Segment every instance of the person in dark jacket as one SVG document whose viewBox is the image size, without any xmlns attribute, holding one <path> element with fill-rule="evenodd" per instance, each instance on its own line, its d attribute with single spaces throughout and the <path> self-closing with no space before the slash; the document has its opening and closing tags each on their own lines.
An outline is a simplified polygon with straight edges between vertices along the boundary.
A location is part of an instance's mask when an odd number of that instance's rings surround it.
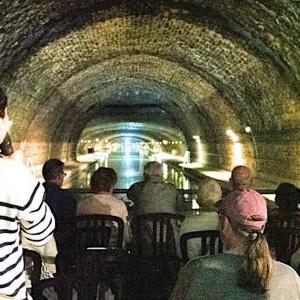
<svg viewBox="0 0 300 300">
<path fill-rule="evenodd" d="M 42 169 L 42 174 L 45 180 L 44 187 L 46 192 L 45 201 L 49 206 L 55 218 L 56 224 L 54 235 L 57 245 L 57 249 L 59 254 L 64 253 L 71 247 L 72 241 L 72 232 L 70 224 L 73 222 L 76 215 L 76 200 L 73 194 L 69 191 L 62 188 L 64 180 L 66 174 L 64 168 L 64 163 L 57 159 L 51 159 L 46 161 Z"/>
</svg>

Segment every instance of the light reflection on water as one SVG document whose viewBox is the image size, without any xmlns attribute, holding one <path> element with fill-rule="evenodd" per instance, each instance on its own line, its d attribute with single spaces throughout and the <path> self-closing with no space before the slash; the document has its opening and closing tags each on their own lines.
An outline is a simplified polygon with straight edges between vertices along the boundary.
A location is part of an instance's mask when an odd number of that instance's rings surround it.
<svg viewBox="0 0 300 300">
<path fill-rule="evenodd" d="M 142 180 L 143 176 L 143 171 L 144 165 L 150 160 L 147 157 L 139 155 L 120 155 L 110 155 L 107 161 L 99 161 L 95 163 L 91 163 L 88 168 L 82 171 L 74 171 L 72 175 L 71 184 L 71 188 L 89 188 L 89 184 L 91 175 L 94 170 L 101 166 L 109 167 L 114 168 L 118 176 L 118 180 L 115 188 L 127 189 L 134 183 Z M 182 189 L 190 189 L 190 184 L 189 180 L 185 177 L 180 169 L 175 169 L 168 165 L 163 168 L 168 171 L 164 175 L 164 179 L 168 182 L 174 183 L 176 187 Z"/>
</svg>

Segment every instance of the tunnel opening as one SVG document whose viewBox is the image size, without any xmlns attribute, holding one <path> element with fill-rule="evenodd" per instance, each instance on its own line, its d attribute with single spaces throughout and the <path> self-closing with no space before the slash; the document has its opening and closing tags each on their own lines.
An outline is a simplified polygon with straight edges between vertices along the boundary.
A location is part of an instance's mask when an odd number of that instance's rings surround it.
<svg viewBox="0 0 300 300">
<path fill-rule="evenodd" d="M 180 169 L 179 164 L 189 162 L 190 158 L 190 152 L 184 136 L 180 129 L 175 126 L 171 127 L 167 125 L 167 119 L 164 124 L 152 122 L 121 122 L 113 121 L 109 122 L 97 119 L 89 121 L 81 134 L 76 149 L 76 160 L 79 162 L 93 164 L 95 169 L 100 166 L 114 168 L 118 175 L 118 182 L 116 187 L 121 188 L 127 188 L 132 184 L 142 179 L 143 175 L 143 168 L 147 162 L 156 160 L 163 163 L 164 175 L 164 179 L 174 183 L 179 188 L 188 188 L 187 180 Z M 73 184 L 80 187 L 85 185 L 81 182 L 76 183 L 73 180 Z"/>
</svg>

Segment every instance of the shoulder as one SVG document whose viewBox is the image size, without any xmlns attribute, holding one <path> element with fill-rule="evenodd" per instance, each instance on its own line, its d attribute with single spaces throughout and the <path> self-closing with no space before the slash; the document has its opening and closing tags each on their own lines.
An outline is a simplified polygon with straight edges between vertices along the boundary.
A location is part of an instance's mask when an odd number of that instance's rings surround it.
<svg viewBox="0 0 300 300">
<path fill-rule="evenodd" d="M 122 207 L 122 208 L 127 210 L 127 208 L 125 204 L 122 200 L 120 200 L 114 196 L 112 194 L 109 199 L 115 203 L 117 205 L 121 207 Z"/>
<path fill-rule="evenodd" d="M 129 191 L 140 189 L 141 189 L 144 184 L 144 182 L 142 181 L 138 182 L 137 182 L 133 184 L 129 187 Z"/>
<path fill-rule="evenodd" d="M 18 190 L 28 190 L 32 191 L 33 186 L 37 185 L 38 181 L 33 175 L 28 167 L 21 163 L 9 158 L 0 158 L 0 184 L 3 185 L 7 188 L 13 187 L 15 191 L 16 185 L 18 188 Z"/>
<path fill-rule="evenodd" d="M 20 174 L 29 176 L 32 178 L 33 176 L 28 167 L 27 167 L 22 163 L 9 158 L 0 158 L 0 164 L 1 174 L 5 174 L 5 176 L 11 174 L 15 176 L 19 175 Z"/>
<path fill-rule="evenodd" d="M 74 193 L 71 191 L 67 189 L 60 189 L 65 198 L 71 201 L 75 201 L 76 200 L 75 197 Z"/>
<path fill-rule="evenodd" d="M 298 275 L 296 271 L 291 267 L 288 265 L 278 261 L 275 261 L 274 266 L 275 271 L 276 273 L 280 273 L 280 276 L 288 275 L 289 276 L 295 276 L 300 280 Z"/>
<path fill-rule="evenodd" d="M 217 271 L 215 272 L 219 272 L 222 270 L 226 270 L 230 271 L 232 269 L 236 269 L 237 266 L 239 266 L 242 259 L 242 256 L 237 255 L 233 254 L 224 253 L 220 253 L 220 254 L 195 258 L 190 261 L 189 262 L 186 266 L 189 268 L 193 268 L 195 270 L 202 271 L 208 269 L 212 272 Z"/>
</svg>

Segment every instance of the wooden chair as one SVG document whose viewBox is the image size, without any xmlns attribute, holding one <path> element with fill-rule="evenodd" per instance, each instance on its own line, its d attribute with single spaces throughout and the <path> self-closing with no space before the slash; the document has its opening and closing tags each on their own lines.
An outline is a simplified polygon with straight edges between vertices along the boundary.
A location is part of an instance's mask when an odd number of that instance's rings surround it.
<svg viewBox="0 0 300 300">
<path fill-rule="evenodd" d="M 28 275 L 31 282 L 31 284 L 33 284 L 39 281 L 40 281 L 41 273 L 42 262 L 41 257 L 36 251 L 31 250 L 27 249 L 23 249 L 23 254 L 24 260 L 25 270 Z"/>
<path fill-rule="evenodd" d="M 270 216 L 266 225 L 265 233 L 270 246 L 275 252 L 277 260 L 281 261 L 285 263 L 289 264 L 292 254 L 297 250 L 297 246 L 300 241 L 300 216 L 299 212 L 294 214 L 281 214 Z"/>
<path fill-rule="evenodd" d="M 200 252 L 198 253 L 202 256 L 207 255 L 214 255 L 214 254 L 223 252 L 223 246 L 222 242 L 220 238 L 220 231 L 216 230 L 209 230 L 205 231 L 199 231 L 184 233 L 180 238 L 180 245 L 182 256 L 183 262 L 186 263 L 190 258 L 188 255 L 188 247 L 189 241 L 197 239 L 199 242 Z"/>
<path fill-rule="evenodd" d="M 155 213 L 140 215 L 134 218 L 133 223 L 134 242 L 136 249 L 136 254 L 134 257 L 135 291 L 139 299 L 148 298 L 159 299 L 168 297 L 177 279 L 177 276 L 181 263 L 176 254 L 176 246 L 180 223 L 184 220 L 184 216 L 176 214 L 166 213 Z"/>
</svg>

